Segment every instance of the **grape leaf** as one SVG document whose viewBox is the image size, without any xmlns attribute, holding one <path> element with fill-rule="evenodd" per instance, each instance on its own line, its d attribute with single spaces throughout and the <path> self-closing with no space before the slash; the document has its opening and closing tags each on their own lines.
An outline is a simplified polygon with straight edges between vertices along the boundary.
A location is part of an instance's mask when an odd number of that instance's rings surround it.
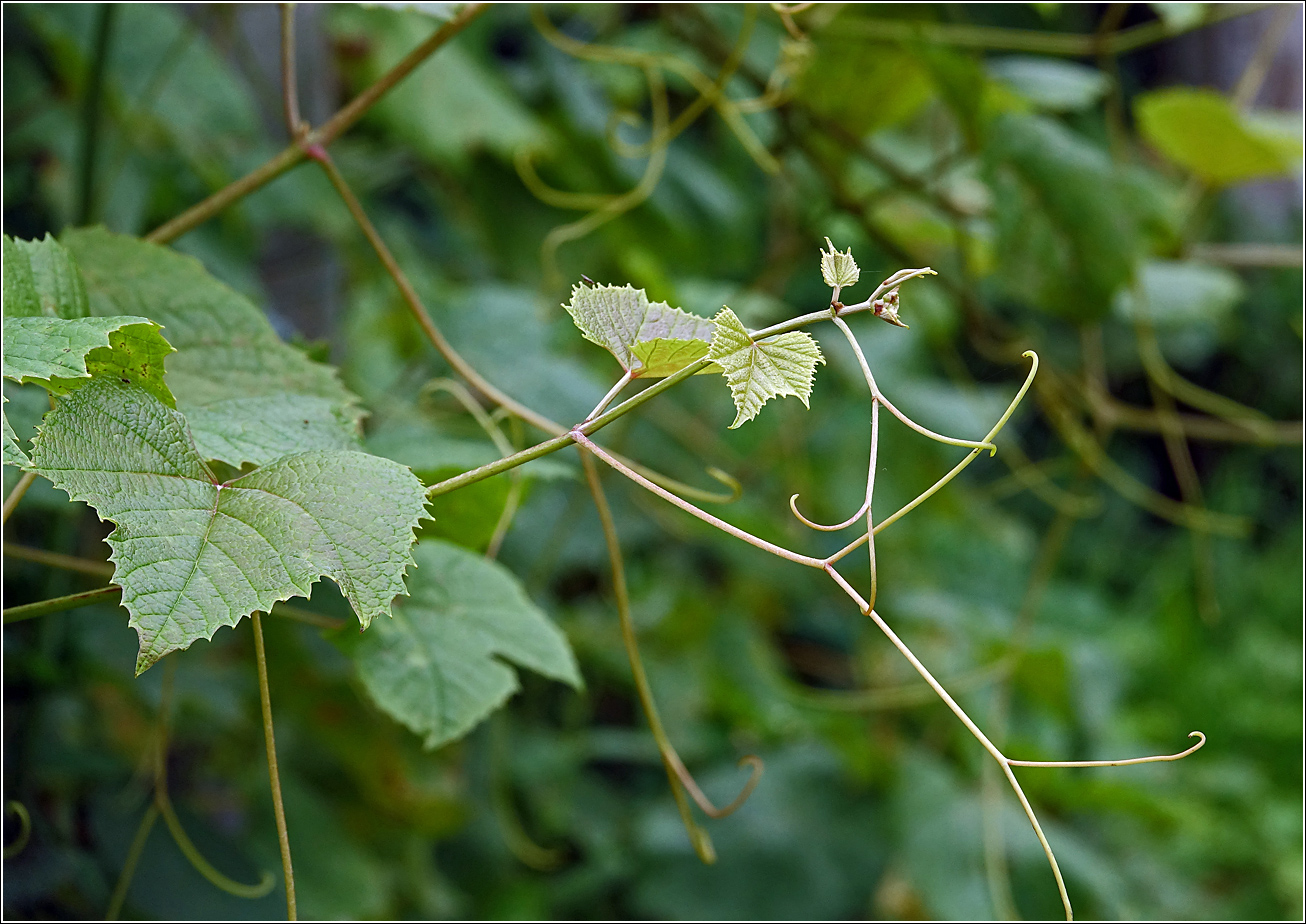
<svg viewBox="0 0 1306 924">
<path fill-rule="evenodd" d="M 107 318 L 84 317 L 68 320 L 45 316 L 9 317 L 4 324 L 3 377 L 20 382 L 41 384 L 54 394 L 66 394 L 98 375 L 140 386 L 171 407 L 176 403 L 164 382 L 164 358 L 174 350 L 161 334 L 159 325 L 145 318 L 126 316 Z"/>
<path fill-rule="evenodd" d="M 30 460 L 17 441 L 17 436 L 6 416 L 0 418 L 0 428 L 2 428 L 3 464 L 13 466 L 21 469 L 25 468 L 30 464 Z M 8 403 L 9 399 L 0 395 L 0 404 Z"/>
<path fill-rule="evenodd" d="M 771 397 L 786 395 L 797 396 L 807 407 L 817 364 L 825 361 L 816 342 L 809 334 L 799 331 L 785 333 L 756 343 L 734 313 L 727 306 L 713 319 L 716 327 L 709 355 L 724 370 L 737 410 L 737 416 L 729 429 L 735 429 L 754 417 Z"/>
<path fill-rule="evenodd" d="M 219 485 L 192 441 L 185 418 L 139 387 L 96 378 L 61 401 L 47 416 L 32 450 L 32 468 L 77 500 L 84 500 L 117 527 L 108 537 L 123 602 L 140 637 L 137 675 L 170 651 L 179 649 L 278 601 L 306 594 L 321 575 L 337 582 L 365 629 L 377 615 L 388 615 L 392 598 L 401 593 L 415 526 L 424 513 L 424 488 L 407 468 L 388 460 L 353 451 L 314 451 L 282 457 L 245 475 Z"/>
<path fill-rule="evenodd" d="M 1185 87 L 1173 87 L 1140 94 L 1135 101 L 1135 113 L 1141 136 L 1169 160 L 1191 171 L 1200 178 L 1212 184 L 1225 185 L 1262 177 L 1293 174 L 1303 155 L 1300 140 L 1271 132 L 1239 112 L 1229 100 L 1214 90 Z"/>
<path fill-rule="evenodd" d="M 355 654 L 361 680 L 379 707 L 424 738 L 430 749 L 462 736 L 519 689 L 515 671 L 501 658 L 577 688 L 583 685 L 574 657 L 562 632 L 534 605 L 511 572 L 497 563 L 442 540 L 421 540 L 412 552 L 418 568 L 410 581 L 410 599 L 397 603 L 393 620 L 381 621 L 358 641 Z"/>
<path fill-rule="evenodd" d="M 707 356 L 710 347 L 708 343 L 699 339 L 680 339 L 659 338 L 635 343 L 631 347 L 631 353 L 639 362 L 639 377 L 666 377 Z M 720 371 L 718 367 L 706 367 L 701 374 Z"/>
<path fill-rule="evenodd" d="M 851 287 L 858 281 L 860 273 L 859 268 L 851 254 L 851 247 L 844 252 L 838 251 L 827 236 L 826 242 L 829 249 L 821 252 L 820 266 L 825 283 L 832 288 Z"/>
<path fill-rule="evenodd" d="M 74 257 L 49 234 L 41 241 L 13 240 L 6 235 L 3 239 L 3 314 L 7 317 L 44 317 L 68 319 L 83 318 L 89 315 L 88 298 L 83 280 Z"/>
<path fill-rule="evenodd" d="M 564 306 L 586 339 L 608 350 L 633 377 L 662 377 L 673 373 L 695 359 L 690 359 L 673 368 L 672 355 L 689 356 L 696 347 L 685 347 L 675 350 L 664 347 L 651 347 L 643 351 L 658 358 L 657 366 L 647 365 L 634 348 L 636 344 L 658 340 L 707 343 L 713 332 L 713 321 L 670 306 L 664 302 L 649 302 L 645 290 L 629 286 L 595 285 L 578 285 L 573 288 L 571 300 Z"/>
<path fill-rule="evenodd" d="M 144 241 L 98 228 L 69 231 L 63 240 L 77 259 L 87 283 L 91 312 L 95 316 L 140 315 L 161 323 L 177 353 L 168 360 L 167 381 L 190 425 L 200 455 L 236 466 L 249 462 L 262 465 L 283 455 L 304 450 L 356 448 L 361 414 L 356 397 L 346 390 L 331 367 L 310 361 L 302 352 L 282 342 L 258 307 L 208 274 L 197 260 Z M 251 423 L 266 419 L 268 426 L 256 430 Z"/>
</svg>

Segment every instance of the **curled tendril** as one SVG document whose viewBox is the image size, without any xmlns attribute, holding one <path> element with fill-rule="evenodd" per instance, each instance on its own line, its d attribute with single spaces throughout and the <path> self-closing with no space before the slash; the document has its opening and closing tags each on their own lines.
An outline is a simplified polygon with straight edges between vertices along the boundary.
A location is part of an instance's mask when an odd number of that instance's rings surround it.
<svg viewBox="0 0 1306 924">
<path fill-rule="evenodd" d="M 823 531 L 836 531 L 844 529 L 854 524 L 865 515 L 869 507 L 869 502 L 864 502 L 853 515 L 841 523 L 830 525 L 819 524 L 805 517 L 798 509 L 796 505 L 797 498 L 801 495 L 797 494 L 791 496 L 789 503 L 791 511 L 796 518 L 806 526 L 814 530 Z"/>
<path fill-rule="evenodd" d="M 18 818 L 20 825 L 19 832 L 13 843 L 3 849 L 3 859 L 10 859 L 19 855 L 25 848 L 30 838 L 32 828 L 30 814 L 22 803 L 15 800 L 11 800 L 6 803 L 6 810 L 15 814 Z"/>
<path fill-rule="evenodd" d="M 740 808 L 749 798 L 759 782 L 764 772 L 764 763 L 760 757 L 751 754 L 743 756 L 738 763 L 739 768 L 748 765 L 751 771 L 748 779 L 734 800 L 721 808 L 716 808 L 702 791 L 675 751 L 673 749 L 669 755 L 671 765 L 677 777 L 698 807 L 712 819 L 721 819 L 727 817 Z"/>
<path fill-rule="evenodd" d="M 1203 747 L 1207 740 L 1203 732 L 1195 730 L 1189 733 L 1188 738 L 1198 737 L 1198 742 L 1183 751 L 1172 754 L 1113 760 L 1063 761 L 1032 761 L 1009 759 L 1005 762 L 1012 766 L 1035 767 L 1071 768 L 1125 766 L 1139 764 L 1176 761 L 1186 757 Z"/>
</svg>

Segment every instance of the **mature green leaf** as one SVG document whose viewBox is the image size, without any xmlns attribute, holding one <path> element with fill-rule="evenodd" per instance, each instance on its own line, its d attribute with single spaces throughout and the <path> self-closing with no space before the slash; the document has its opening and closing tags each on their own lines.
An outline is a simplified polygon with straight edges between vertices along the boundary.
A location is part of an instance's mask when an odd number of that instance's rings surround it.
<svg viewBox="0 0 1306 924">
<path fill-rule="evenodd" d="M 7 235 L 3 235 L 3 274 L 2 278 L 3 304 L 3 316 L 8 317 L 17 317 L 40 316 L 42 312 L 29 257 L 26 251 Z"/>
<path fill-rule="evenodd" d="M 26 453 L 17 442 L 17 436 L 9 422 L 6 415 L 0 419 L 0 427 L 2 427 L 3 464 L 25 469 L 30 462 Z M 0 404 L 9 403 L 7 397 L 0 396 Z"/>
<path fill-rule="evenodd" d="M 164 359 L 174 350 L 161 334 L 159 325 L 145 318 L 126 316 L 107 318 L 84 317 L 68 320 L 45 316 L 11 318 L 6 321 L 3 349 L 3 376 L 22 383 L 39 383 L 55 394 L 65 394 L 89 381 L 92 376 L 106 376 L 120 382 L 138 385 L 171 407 L 176 404 L 164 381 Z"/>
<path fill-rule="evenodd" d="M 1188 169 L 1206 182 L 1221 185 L 1262 177 L 1289 173 L 1303 156 L 1301 142 L 1267 130 L 1255 122 L 1239 114 L 1228 99 L 1213 90 L 1175 87 L 1139 95 L 1135 103 L 1135 112 L 1141 135 L 1168 159 Z"/>
<path fill-rule="evenodd" d="M 76 262 L 70 253 L 48 234 L 42 241 L 13 240 L 4 235 L 3 248 L 3 314 L 7 317 L 41 316 L 68 319 L 86 317 L 89 313 L 86 290 Z"/>
<path fill-rule="evenodd" d="M 48 415 L 32 452 L 32 468 L 117 527 L 108 537 L 124 604 L 140 637 L 137 674 L 166 654 L 292 596 L 307 596 L 318 577 L 328 576 L 338 584 L 366 628 L 376 616 L 388 614 L 393 596 L 404 593 L 403 577 L 416 524 L 424 514 L 424 488 L 407 468 L 357 451 L 316 451 L 287 456 L 228 482 L 219 483 L 191 440 L 184 417 L 138 387 L 96 378 L 63 400 Z"/>
<path fill-rule="evenodd" d="M 422 540 L 412 552 L 417 568 L 409 583 L 411 599 L 397 603 L 393 620 L 379 622 L 360 641 L 355 654 L 361 679 L 378 706 L 424 738 L 431 749 L 462 736 L 519 689 L 515 672 L 502 658 L 579 689 L 582 683 L 573 655 L 562 632 L 532 602 L 513 575 L 502 566 L 455 545 L 438 540 Z"/>
<path fill-rule="evenodd" d="M 263 464 L 288 453 L 313 449 L 356 448 L 360 410 L 331 367 L 312 362 L 300 351 L 280 341 L 259 308 L 208 274 L 195 259 L 129 236 L 93 229 L 70 231 L 64 241 L 76 255 L 87 282 L 92 313 L 97 316 L 142 315 L 162 324 L 178 353 L 168 361 L 167 382 L 190 425 L 201 456 L 239 466 L 247 462 Z M 267 427 L 252 426 L 266 417 Z"/>
<path fill-rule="evenodd" d="M 736 428 L 754 417 L 771 397 L 787 395 L 797 396 L 807 407 L 817 364 L 825 361 L 815 340 L 805 332 L 794 330 L 757 343 L 728 307 L 721 310 L 713 321 L 716 328 L 709 355 L 724 370 L 737 410 L 737 416 L 730 429 Z"/>
<path fill-rule="evenodd" d="M 622 286 L 581 284 L 573 288 L 571 300 L 564 306 L 586 339 L 608 350 L 633 377 L 660 377 L 674 373 L 693 359 L 665 371 L 673 354 L 689 355 L 694 346 L 648 348 L 645 352 L 658 361 L 656 366 L 647 365 L 633 350 L 635 344 L 653 340 L 699 341 L 706 345 L 713 332 L 713 321 L 670 306 L 664 302 L 650 302 L 644 289 L 636 289 L 629 285 Z"/>
<path fill-rule="evenodd" d="M 989 73 L 1037 107 L 1055 112 L 1068 112 L 1086 109 L 1096 104 L 1109 89 L 1109 79 L 1099 69 L 1075 62 L 1035 56 L 1011 55 L 992 60 L 987 63 Z"/>
<path fill-rule="evenodd" d="M 1191 261 L 1155 261 L 1146 262 L 1141 269 L 1138 286 L 1122 291 L 1114 306 L 1117 313 L 1127 318 L 1147 320 L 1159 327 L 1179 327 L 1201 322 L 1218 322 L 1227 316 L 1243 297 L 1245 289 L 1238 275 L 1227 269 Z"/>
<path fill-rule="evenodd" d="M 91 315 L 86 298 L 86 287 L 71 254 L 47 233 L 45 240 L 11 240 L 7 234 L 4 239 L 4 317 L 52 317 L 71 318 Z"/>
</svg>

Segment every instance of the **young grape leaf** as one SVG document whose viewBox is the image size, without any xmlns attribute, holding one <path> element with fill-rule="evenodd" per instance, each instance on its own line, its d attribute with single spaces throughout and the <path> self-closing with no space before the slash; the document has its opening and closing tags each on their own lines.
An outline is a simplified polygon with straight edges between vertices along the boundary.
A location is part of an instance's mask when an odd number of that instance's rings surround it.
<svg viewBox="0 0 1306 924">
<path fill-rule="evenodd" d="M 164 359 L 174 350 L 161 334 L 159 325 L 145 318 L 126 316 L 106 318 L 85 317 L 68 320 L 45 316 L 9 317 L 4 323 L 3 376 L 14 381 L 41 384 L 54 394 L 66 394 L 98 375 L 140 386 L 171 407 L 176 405 L 164 381 Z"/>
<path fill-rule="evenodd" d="M 512 573 L 497 563 L 442 540 L 421 540 L 412 552 L 417 568 L 409 583 L 410 599 L 396 603 L 394 619 L 379 622 L 358 641 L 355 655 L 361 680 L 379 707 L 424 738 L 429 749 L 461 737 L 518 689 L 516 673 L 503 659 L 579 689 L 582 683 L 574 657 L 562 632 L 534 605 Z"/>
<path fill-rule="evenodd" d="M 75 254 L 86 281 L 93 316 L 141 315 L 163 324 L 177 353 L 168 360 L 167 382 L 189 422 L 201 457 L 239 466 L 247 462 L 262 464 L 295 451 L 357 449 L 358 425 L 362 415 L 355 396 L 345 389 L 332 368 L 311 361 L 300 351 L 280 341 L 264 314 L 251 302 L 209 275 L 198 260 L 144 241 L 98 228 L 67 231 L 63 242 Z"/>
<path fill-rule="evenodd" d="M 672 375 L 687 366 L 707 356 L 710 348 L 708 343 L 699 339 L 680 339 L 659 338 L 635 343 L 631 347 L 631 354 L 640 362 L 639 377 L 664 377 Z M 700 374 L 720 371 L 718 367 L 708 366 Z"/>
<path fill-rule="evenodd" d="M 860 273 L 859 268 L 851 254 L 851 247 L 844 252 L 837 251 L 830 239 L 826 236 L 827 250 L 821 252 L 820 266 L 825 283 L 832 288 L 851 287 L 857 283 Z"/>
<path fill-rule="evenodd" d="M 86 317 L 90 314 L 85 286 L 74 257 L 49 234 L 41 241 L 14 240 L 5 235 L 3 239 L 3 313 L 5 317 L 43 317 L 69 319 Z"/>
<path fill-rule="evenodd" d="M 706 345 L 713 332 L 713 321 L 660 302 L 649 302 L 645 290 L 630 286 L 594 285 L 578 285 L 573 288 L 571 301 L 564 306 L 586 339 L 608 350 L 633 377 L 666 377 L 705 355 L 706 350 L 695 356 L 695 341 Z M 653 341 L 672 341 L 681 344 L 649 347 L 640 352 L 634 350 L 637 345 Z M 646 363 L 644 356 L 656 359 L 656 366 Z"/>
<path fill-rule="evenodd" d="M 730 429 L 737 428 L 755 416 L 770 398 L 785 395 L 797 396 L 807 407 L 817 364 L 825 361 L 814 339 L 803 331 L 788 332 L 756 343 L 730 308 L 723 308 L 713 321 L 716 326 L 709 355 L 724 370 L 737 410 L 737 416 Z"/>
<path fill-rule="evenodd" d="M 365 629 L 377 615 L 388 615 L 392 598 L 405 592 L 403 580 L 418 519 L 424 516 L 424 487 L 407 468 L 388 460 L 353 451 L 314 451 L 286 456 L 220 485 L 190 438 L 185 418 L 142 389 L 98 377 L 59 402 L 47 416 L 33 447 L 31 468 L 117 526 L 108 538 L 123 602 L 140 637 L 138 675 L 170 650 L 180 649 L 280 600 L 307 595 L 316 579 L 327 575 L 339 585 Z"/>
</svg>

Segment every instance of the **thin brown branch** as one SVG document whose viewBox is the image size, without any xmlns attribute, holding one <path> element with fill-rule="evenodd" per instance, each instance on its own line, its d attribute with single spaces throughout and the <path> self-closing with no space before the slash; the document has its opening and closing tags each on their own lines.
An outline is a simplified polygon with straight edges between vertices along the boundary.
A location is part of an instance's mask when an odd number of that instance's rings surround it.
<svg viewBox="0 0 1306 924">
<path fill-rule="evenodd" d="M 356 97 L 319 128 L 305 135 L 302 141 L 290 145 L 255 170 L 225 187 L 151 232 L 145 239 L 158 244 L 169 243 L 213 217 L 228 206 L 272 181 L 307 158 L 306 147 L 316 145 L 325 147 L 354 125 L 377 101 L 432 54 L 464 29 L 467 25 L 488 8 L 487 3 L 473 3 L 465 7 L 455 16 L 443 24 L 426 40 L 389 71 Z"/>
</svg>

